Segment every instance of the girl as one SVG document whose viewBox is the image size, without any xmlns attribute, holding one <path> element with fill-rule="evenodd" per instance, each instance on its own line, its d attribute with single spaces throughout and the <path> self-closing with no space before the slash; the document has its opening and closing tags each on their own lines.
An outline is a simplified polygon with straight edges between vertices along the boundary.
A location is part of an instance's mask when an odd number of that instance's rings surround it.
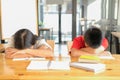
<svg viewBox="0 0 120 80">
<path fill-rule="evenodd" d="M 8 42 L 8 45 L 6 49 L 5 50 L 6 56 L 5 54 L 6 58 L 18 58 L 33 57 L 53 57 L 53 51 L 50 45 L 48 45 L 44 39 L 41 39 L 37 36 L 33 34 L 30 30 L 26 29 L 21 29 L 15 33 L 10 39 Z"/>
</svg>

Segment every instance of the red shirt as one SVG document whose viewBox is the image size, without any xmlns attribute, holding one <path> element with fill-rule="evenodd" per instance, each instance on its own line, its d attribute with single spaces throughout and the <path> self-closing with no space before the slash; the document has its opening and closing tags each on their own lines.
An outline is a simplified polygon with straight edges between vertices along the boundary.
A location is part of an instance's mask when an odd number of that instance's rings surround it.
<svg viewBox="0 0 120 80">
<path fill-rule="evenodd" d="M 85 48 L 85 44 L 84 37 L 82 36 L 78 36 L 80 37 L 76 37 L 73 41 L 73 43 L 72 48 L 81 49 L 81 48 Z M 108 40 L 105 38 L 103 38 L 101 45 L 106 49 L 108 46 Z"/>
</svg>

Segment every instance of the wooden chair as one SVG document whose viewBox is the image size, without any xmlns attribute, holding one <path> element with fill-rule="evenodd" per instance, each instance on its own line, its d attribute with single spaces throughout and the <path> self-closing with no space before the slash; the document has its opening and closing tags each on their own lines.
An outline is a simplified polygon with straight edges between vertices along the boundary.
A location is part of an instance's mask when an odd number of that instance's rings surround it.
<svg viewBox="0 0 120 80">
<path fill-rule="evenodd" d="M 54 48 L 55 44 L 54 40 L 47 40 L 46 42 L 52 47 L 52 48 L 54 52 Z"/>
<path fill-rule="evenodd" d="M 71 53 L 70 53 L 73 42 L 74 41 L 68 41 L 67 43 L 68 55 L 70 55 L 71 59 L 70 57 L 71 61 L 71 62 L 75 62 L 78 61 L 79 58 L 77 57 L 71 56 Z"/>
<path fill-rule="evenodd" d="M 0 53 L 4 52 L 5 50 L 4 44 L 0 44 Z"/>
<path fill-rule="evenodd" d="M 71 51 L 71 46 L 72 48 L 73 41 L 67 41 L 67 45 L 68 53 Z"/>
</svg>

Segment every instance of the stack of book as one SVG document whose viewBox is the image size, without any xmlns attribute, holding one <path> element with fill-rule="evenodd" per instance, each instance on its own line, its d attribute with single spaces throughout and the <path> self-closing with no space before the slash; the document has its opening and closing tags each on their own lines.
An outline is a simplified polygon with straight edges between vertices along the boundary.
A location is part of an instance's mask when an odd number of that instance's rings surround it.
<svg viewBox="0 0 120 80">
<path fill-rule="evenodd" d="M 83 69 L 89 71 L 87 70 L 94 72 L 95 73 L 99 73 L 105 71 L 105 67 L 106 69 L 105 64 L 101 63 L 100 62 L 100 58 L 97 56 L 93 56 L 84 55 L 80 56 L 80 57 L 78 62 L 72 62 L 71 61 L 70 66 L 77 68 Z"/>
<path fill-rule="evenodd" d="M 79 57 L 79 61 L 77 62 L 86 63 L 99 63 L 100 62 L 100 58 L 98 56 L 86 55 L 82 55 Z"/>
</svg>

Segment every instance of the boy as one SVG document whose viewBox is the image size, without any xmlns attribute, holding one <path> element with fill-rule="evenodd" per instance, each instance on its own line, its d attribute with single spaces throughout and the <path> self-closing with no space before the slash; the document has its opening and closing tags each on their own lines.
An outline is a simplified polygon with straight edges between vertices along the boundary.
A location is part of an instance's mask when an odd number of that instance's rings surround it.
<svg viewBox="0 0 120 80">
<path fill-rule="evenodd" d="M 103 37 L 102 31 L 98 28 L 94 26 L 90 27 L 92 28 L 87 29 L 85 33 L 84 32 L 84 36 L 80 35 L 82 36 L 77 37 L 73 40 L 73 44 L 71 48 L 71 56 L 78 57 L 76 56 L 85 55 L 98 55 L 102 53 L 106 53 L 103 51 L 108 47 L 108 43 L 107 39 Z"/>
</svg>

